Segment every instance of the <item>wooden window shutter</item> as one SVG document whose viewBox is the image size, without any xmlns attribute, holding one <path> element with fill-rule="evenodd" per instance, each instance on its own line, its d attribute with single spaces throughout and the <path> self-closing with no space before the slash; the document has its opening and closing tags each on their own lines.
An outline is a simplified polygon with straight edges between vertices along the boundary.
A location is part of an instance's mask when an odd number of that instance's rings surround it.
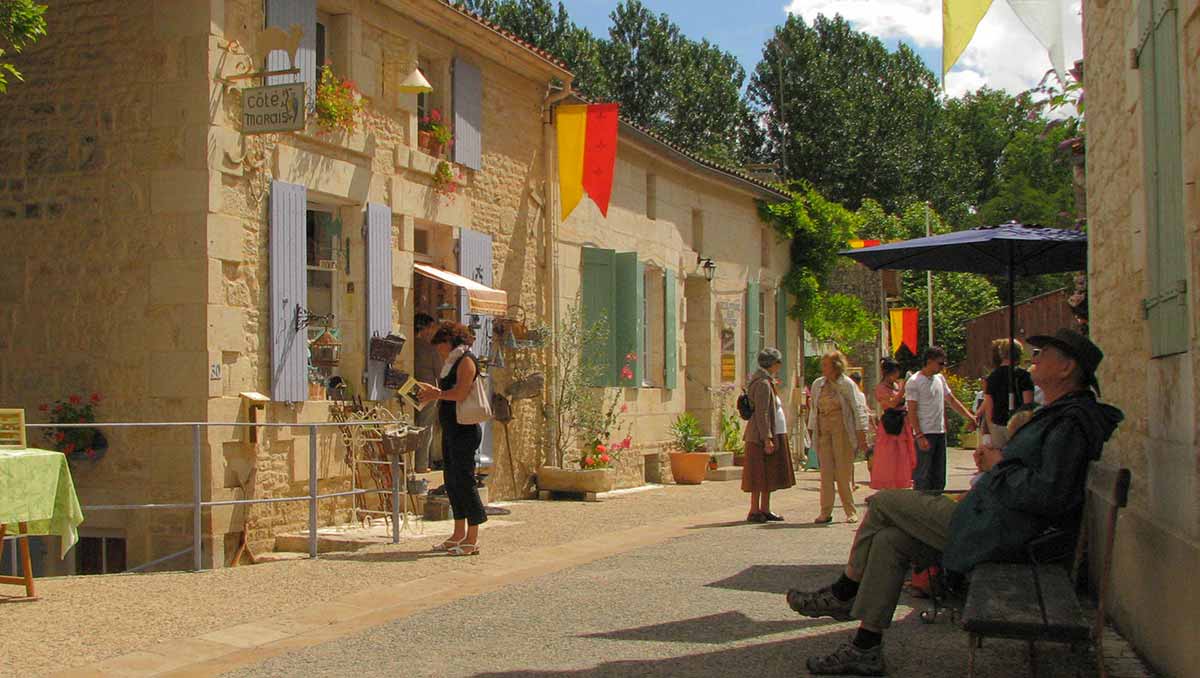
<svg viewBox="0 0 1200 678">
<path fill-rule="evenodd" d="M 307 306 L 306 251 L 306 190 L 304 186 L 272 180 L 270 199 L 270 231 L 269 244 L 271 348 L 272 354 L 272 399 L 282 402 L 298 402 L 307 400 L 307 376 L 308 350 L 305 331 L 297 329 L 298 310 Z"/>
<path fill-rule="evenodd" d="M 1147 265 L 1150 295 L 1143 302 L 1144 313 L 1150 328 L 1152 357 L 1162 357 L 1188 351 L 1186 238 L 1183 214 L 1183 193 L 1181 117 L 1178 52 L 1177 17 L 1174 0 L 1147 0 L 1139 6 L 1139 28 L 1145 42 L 1141 45 L 1138 58 L 1143 116 L 1145 187 L 1147 206 Z"/>
<path fill-rule="evenodd" d="M 614 254 L 615 274 L 615 321 L 612 325 L 616 339 L 615 372 L 616 384 L 626 387 L 639 387 L 643 382 L 644 371 L 641 358 L 645 353 L 645 325 L 643 321 L 643 306 L 645 302 L 645 266 L 637 258 L 636 252 Z M 625 378 L 622 374 L 627 362 L 632 372 L 631 378 Z M 634 354 L 635 360 L 627 360 L 630 354 Z"/>
<path fill-rule="evenodd" d="M 452 147 L 454 161 L 475 170 L 481 169 L 482 162 L 481 134 L 482 130 L 482 76 L 478 67 L 460 58 L 455 58 L 453 66 L 453 79 L 454 143 Z"/>
<path fill-rule="evenodd" d="M 384 337 L 392 331 L 392 236 L 391 209 L 385 205 L 369 203 L 366 211 L 365 238 L 367 263 L 366 268 L 367 287 L 366 294 L 366 335 L 369 349 L 370 338 L 375 336 Z M 377 401 L 387 399 L 390 395 L 384 385 L 384 375 L 386 366 L 383 362 L 368 360 L 366 398 Z"/>
<path fill-rule="evenodd" d="M 779 380 L 786 385 L 789 362 L 788 339 L 788 309 L 787 292 L 780 286 L 775 292 L 776 308 L 775 316 L 776 320 L 776 348 L 781 352 L 783 359 L 782 365 L 779 375 Z"/>
<path fill-rule="evenodd" d="M 745 340 L 746 344 L 746 358 L 745 379 L 749 377 L 757 368 L 757 359 L 761 337 L 761 330 L 759 326 L 760 304 L 760 294 L 759 283 L 754 281 L 748 281 L 747 285 L 745 314 L 746 320 Z"/>
<path fill-rule="evenodd" d="M 581 294 L 583 331 L 602 325 L 606 328 L 604 336 L 583 348 L 589 359 L 598 362 L 594 386 L 616 385 L 616 337 L 614 325 L 616 319 L 615 306 L 616 271 L 615 264 L 615 251 L 606 249 L 582 247 L 582 277 Z"/>
<path fill-rule="evenodd" d="M 664 272 L 664 320 L 665 324 L 664 341 L 665 386 L 668 390 L 677 388 L 678 376 L 678 310 L 676 272 L 667 268 Z"/>
<path fill-rule="evenodd" d="M 316 35 L 317 13 L 316 0 L 266 0 L 266 28 L 275 27 L 289 33 L 293 25 L 299 25 L 303 31 L 299 48 L 296 53 L 296 63 L 290 63 L 290 56 L 282 50 L 272 51 L 267 58 L 266 69 L 272 71 L 299 68 L 301 72 L 297 75 L 273 76 L 266 79 L 268 85 L 302 82 L 306 84 L 306 104 L 310 111 L 315 103 L 316 86 L 318 79 L 318 65 L 316 61 Z"/>
</svg>

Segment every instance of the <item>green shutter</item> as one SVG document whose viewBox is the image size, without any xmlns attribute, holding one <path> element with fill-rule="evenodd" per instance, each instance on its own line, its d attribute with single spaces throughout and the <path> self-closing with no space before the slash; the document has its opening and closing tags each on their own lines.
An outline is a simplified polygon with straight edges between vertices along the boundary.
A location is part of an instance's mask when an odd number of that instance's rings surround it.
<svg viewBox="0 0 1200 678">
<path fill-rule="evenodd" d="M 664 283 L 665 294 L 664 305 L 664 320 L 665 324 L 664 339 L 665 386 L 668 390 L 677 388 L 678 370 L 678 326 L 676 276 L 674 271 L 666 268 Z"/>
<path fill-rule="evenodd" d="M 607 329 L 602 336 L 595 336 L 584 346 L 587 358 L 595 361 L 597 376 L 593 385 L 600 386 L 615 385 L 616 343 L 615 282 L 616 278 L 615 251 L 604 249 L 584 247 L 582 251 L 582 283 L 581 296 L 585 338 L 589 329 L 602 325 Z"/>
<path fill-rule="evenodd" d="M 642 359 L 645 343 L 645 329 L 643 321 L 644 287 L 644 264 L 638 261 L 636 253 L 619 253 L 614 256 L 615 270 L 615 320 L 613 326 L 616 343 L 613 377 L 616 384 L 627 387 L 639 387 L 642 383 Z M 627 363 L 631 369 L 633 378 L 627 379 L 620 375 Z M 631 353 L 635 360 L 626 360 Z"/>
<path fill-rule="evenodd" d="M 786 291 L 781 287 L 776 289 L 775 295 L 776 303 L 776 346 L 783 356 L 783 364 L 779 373 L 779 380 L 786 384 L 789 361 L 788 340 L 788 321 L 787 317 L 788 307 Z"/>
<path fill-rule="evenodd" d="M 745 313 L 746 321 L 745 341 L 746 345 L 746 358 L 745 379 L 749 377 L 757 368 L 757 359 L 761 337 L 761 328 L 759 327 L 760 301 L 759 282 L 749 281 L 747 285 L 746 309 Z"/>
<path fill-rule="evenodd" d="M 1186 239 L 1183 217 L 1183 195 L 1181 113 L 1178 55 L 1177 18 L 1173 0 L 1146 0 L 1139 8 L 1139 31 L 1145 41 L 1141 46 L 1138 58 L 1143 114 L 1143 137 L 1146 199 L 1147 203 L 1147 264 L 1150 294 L 1144 302 L 1144 311 L 1150 326 L 1152 357 L 1159 357 L 1185 352 L 1188 347 Z"/>
</svg>

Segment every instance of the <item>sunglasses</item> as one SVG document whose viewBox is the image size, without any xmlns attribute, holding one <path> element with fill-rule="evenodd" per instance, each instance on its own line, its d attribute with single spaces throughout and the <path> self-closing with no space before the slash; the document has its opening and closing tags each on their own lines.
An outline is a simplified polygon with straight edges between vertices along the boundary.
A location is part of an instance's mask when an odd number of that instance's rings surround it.
<svg viewBox="0 0 1200 678">
<path fill-rule="evenodd" d="M 1043 349 L 1038 348 L 1034 348 L 1031 352 L 1031 358 L 1035 358 L 1039 357 L 1042 353 Z"/>
</svg>

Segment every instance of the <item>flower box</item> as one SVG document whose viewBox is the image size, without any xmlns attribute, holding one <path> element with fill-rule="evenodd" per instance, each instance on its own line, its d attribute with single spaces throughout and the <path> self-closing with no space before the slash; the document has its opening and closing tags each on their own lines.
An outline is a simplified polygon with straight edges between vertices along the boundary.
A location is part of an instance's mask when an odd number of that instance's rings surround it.
<svg viewBox="0 0 1200 678">
<path fill-rule="evenodd" d="M 544 466 L 538 469 L 537 482 L 539 491 L 551 491 L 577 493 L 581 494 L 606 492 L 612 490 L 612 476 L 609 468 L 586 470 L 565 469 Z"/>
</svg>

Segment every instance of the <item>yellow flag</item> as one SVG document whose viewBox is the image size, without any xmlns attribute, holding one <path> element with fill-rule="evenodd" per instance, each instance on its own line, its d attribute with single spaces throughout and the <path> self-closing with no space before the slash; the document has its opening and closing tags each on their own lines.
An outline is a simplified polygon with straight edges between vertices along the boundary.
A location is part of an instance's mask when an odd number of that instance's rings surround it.
<svg viewBox="0 0 1200 678">
<path fill-rule="evenodd" d="M 587 119 L 587 105 L 566 105 L 557 108 L 557 139 L 559 184 L 561 208 L 561 216 L 564 221 L 581 200 L 583 193 L 583 167 Z"/>
<path fill-rule="evenodd" d="M 942 72 L 943 78 L 953 66 L 970 42 L 980 21 L 989 10 L 992 0 L 943 0 L 943 63 Z"/>
<path fill-rule="evenodd" d="M 889 309 L 889 315 L 890 325 L 889 330 L 890 334 L 892 354 L 895 355 L 903 342 L 903 311 L 900 309 Z"/>
</svg>

